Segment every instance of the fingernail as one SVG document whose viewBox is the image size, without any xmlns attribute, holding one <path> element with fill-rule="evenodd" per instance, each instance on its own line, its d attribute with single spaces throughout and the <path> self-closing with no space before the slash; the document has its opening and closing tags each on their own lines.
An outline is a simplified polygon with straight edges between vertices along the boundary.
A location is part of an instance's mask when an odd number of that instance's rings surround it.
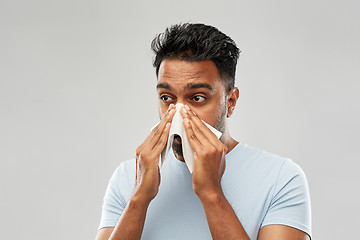
<svg viewBox="0 0 360 240">
<path fill-rule="evenodd" d="M 184 118 L 184 124 L 188 125 L 189 123 L 190 122 L 188 118 Z"/>
<path fill-rule="evenodd" d="M 183 107 L 182 110 L 184 113 L 187 113 L 187 111 L 185 107 Z"/>
<path fill-rule="evenodd" d="M 190 110 L 189 106 L 188 105 L 184 105 L 184 106 L 186 110 Z"/>
</svg>

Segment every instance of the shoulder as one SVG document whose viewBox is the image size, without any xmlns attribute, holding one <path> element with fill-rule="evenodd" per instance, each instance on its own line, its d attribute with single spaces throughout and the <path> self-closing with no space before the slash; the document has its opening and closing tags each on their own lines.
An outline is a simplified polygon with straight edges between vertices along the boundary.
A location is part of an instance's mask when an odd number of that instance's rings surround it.
<svg viewBox="0 0 360 240">
<path fill-rule="evenodd" d="M 272 188 L 272 189 L 281 187 L 285 185 L 289 182 L 298 182 L 307 185 L 305 175 L 301 167 L 289 158 L 281 156 L 277 154 L 265 151 L 261 149 L 253 147 L 243 143 L 239 143 L 226 157 L 227 170 L 231 176 L 241 176 L 246 177 L 247 182 L 252 182 L 257 185 L 261 183 L 261 187 L 265 185 Z"/>
<path fill-rule="evenodd" d="M 230 169 L 230 175 L 234 178 L 239 178 L 246 183 L 247 189 L 251 189 L 246 193 L 259 201 L 263 196 L 266 213 L 261 226 L 277 224 L 290 226 L 301 230 L 311 235 L 311 212 L 310 199 L 308 185 L 305 175 L 301 167 L 289 158 L 283 157 L 277 154 L 271 153 L 258 148 L 252 147 L 240 142 L 234 152 L 227 157 L 227 165 Z"/>
<path fill-rule="evenodd" d="M 116 224 L 120 216 L 124 210 L 133 190 L 135 179 L 135 160 L 131 159 L 120 163 L 113 173 L 110 179 L 103 199 L 102 214 L 101 221 L 99 227 L 99 229 L 106 227 L 114 227 Z"/>
<path fill-rule="evenodd" d="M 251 169 L 255 169 L 261 172 L 263 171 L 268 172 L 270 171 L 275 172 L 279 172 L 281 168 L 285 165 L 288 167 L 295 167 L 297 166 L 293 161 L 288 158 L 280 156 L 280 155 L 262 150 L 262 149 L 250 146 L 244 143 L 239 143 L 233 150 L 226 155 L 227 162 L 229 165 L 233 165 L 247 170 Z"/>
<path fill-rule="evenodd" d="M 123 161 L 122 161 L 115 170 L 112 175 L 110 179 L 109 186 L 115 190 L 125 189 L 133 185 L 136 173 L 136 163 L 135 159 L 131 159 Z"/>
<path fill-rule="evenodd" d="M 129 160 L 122 161 L 115 170 L 112 176 L 112 178 L 130 178 L 135 175 L 136 169 L 136 160 L 134 159 L 127 159 Z"/>
<path fill-rule="evenodd" d="M 132 171 L 136 168 L 136 160 L 134 159 L 127 159 L 129 160 L 122 161 L 118 166 L 115 171 L 116 174 L 126 174 Z"/>
<path fill-rule="evenodd" d="M 131 195 L 135 182 L 136 171 L 135 166 L 135 160 L 133 159 L 122 161 L 113 173 L 108 183 L 107 189 L 105 194 L 104 201 L 107 202 L 115 201 L 123 205 L 127 202 Z"/>
</svg>

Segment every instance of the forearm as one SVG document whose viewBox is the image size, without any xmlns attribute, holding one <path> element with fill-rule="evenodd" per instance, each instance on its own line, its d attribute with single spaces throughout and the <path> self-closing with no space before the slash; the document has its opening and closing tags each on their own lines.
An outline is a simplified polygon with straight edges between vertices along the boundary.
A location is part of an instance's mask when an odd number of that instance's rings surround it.
<svg viewBox="0 0 360 240">
<path fill-rule="evenodd" d="M 239 240 L 250 240 L 234 211 L 222 192 L 223 191 L 217 191 L 200 198 L 201 201 L 206 214 L 207 220 L 213 239 L 226 239 L 230 240 L 234 239 Z"/>
<path fill-rule="evenodd" d="M 135 196 L 133 196 L 128 203 L 117 224 L 112 234 L 108 240 L 131 240 L 140 239 L 142 233 L 145 220 L 148 206 L 151 201 L 144 200 Z"/>
</svg>

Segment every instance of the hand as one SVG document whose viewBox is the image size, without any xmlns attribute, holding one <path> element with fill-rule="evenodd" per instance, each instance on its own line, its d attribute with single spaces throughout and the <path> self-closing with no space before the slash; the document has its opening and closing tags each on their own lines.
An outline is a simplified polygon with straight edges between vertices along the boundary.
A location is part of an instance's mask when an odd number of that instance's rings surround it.
<svg viewBox="0 0 360 240">
<path fill-rule="evenodd" d="M 227 148 L 205 124 L 201 120 L 186 104 L 181 110 L 181 114 L 184 119 L 184 124 L 188 140 L 194 151 L 193 180 L 193 188 L 196 194 L 202 199 L 202 197 L 211 196 L 212 193 L 222 193 L 220 182 L 225 169 L 225 155 L 227 151 Z"/>
<path fill-rule="evenodd" d="M 161 153 L 167 142 L 168 137 L 171 123 L 173 117 L 175 113 L 175 107 L 172 103 L 169 107 L 167 112 L 163 118 L 157 126 L 152 130 L 150 134 L 142 144 L 137 148 L 136 153 L 136 176 L 135 189 L 133 197 L 139 198 L 147 202 L 149 202 L 157 195 L 160 182 L 159 157 Z"/>
</svg>

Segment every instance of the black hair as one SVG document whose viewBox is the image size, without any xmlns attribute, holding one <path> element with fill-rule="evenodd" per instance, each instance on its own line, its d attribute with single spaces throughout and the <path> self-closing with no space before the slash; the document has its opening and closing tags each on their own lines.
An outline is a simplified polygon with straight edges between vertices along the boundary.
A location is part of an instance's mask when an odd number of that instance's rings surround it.
<svg viewBox="0 0 360 240">
<path fill-rule="evenodd" d="M 199 61 L 210 60 L 214 62 L 218 70 L 220 75 L 224 80 L 227 91 L 230 91 L 234 86 L 236 67 L 237 62 L 240 52 L 235 43 L 231 38 L 212 26 L 196 23 L 186 23 L 173 25 L 165 30 L 165 32 L 157 35 L 153 40 L 151 44 L 151 48 L 155 54 L 153 65 L 156 69 L 157 77 L 160 65 L 163 60 L 172 59 L 191 61 Z"/>
</svg>

